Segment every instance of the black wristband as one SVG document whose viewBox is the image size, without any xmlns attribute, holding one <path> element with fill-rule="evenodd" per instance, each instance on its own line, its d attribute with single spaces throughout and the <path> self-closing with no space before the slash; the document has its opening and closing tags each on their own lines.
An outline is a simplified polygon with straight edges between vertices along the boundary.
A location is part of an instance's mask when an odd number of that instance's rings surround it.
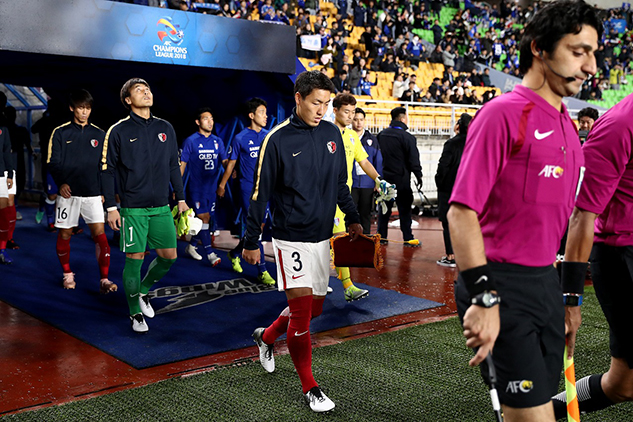
<svg viewBox="0 0 633 422">
<path fill-rule="evenodd" d="M 574 294 L 583 295 L 588 264 L 585 262 L 575 262 L 563 261 L 561 264 L 561 285 L 564 294 Z"/>
<path fill-rule="evenodd" d="M 459 272 L 464 281 L 469 294 L 471 298 L 485 291 L 497 290 L 488 264 L 463 271 Z"/>
</svg>

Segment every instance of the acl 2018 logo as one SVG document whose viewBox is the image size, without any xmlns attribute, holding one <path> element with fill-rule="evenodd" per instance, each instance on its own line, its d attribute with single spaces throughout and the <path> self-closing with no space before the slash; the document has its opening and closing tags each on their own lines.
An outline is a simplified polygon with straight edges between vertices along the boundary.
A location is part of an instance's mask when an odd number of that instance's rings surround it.
<svg viewBox="0 0 633 422">
<path fill-rule="evenodd" d="M 156 57 L 179 59 L 187 59 L 187 47 L 180 47 L 184 40 L 185 34 L 179 25 L 175 24 L 171 17 L 164 17 L 158 20 L 157 25 L 160 29 L 156 32 L 158 37 L 163 44 L 159 44 L 152 46 Z"/>
</svg>

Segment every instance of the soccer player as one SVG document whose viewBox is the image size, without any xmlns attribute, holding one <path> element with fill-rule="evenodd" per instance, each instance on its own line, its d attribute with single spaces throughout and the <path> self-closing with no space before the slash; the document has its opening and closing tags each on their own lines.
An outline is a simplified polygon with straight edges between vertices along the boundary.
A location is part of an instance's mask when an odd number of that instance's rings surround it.
<svg viewBox="0 0 633 422">
<path fill-rule="evenodd" d="M 177 258 L 176 235 L 173 218 L 169 206 L 170 182 L 178 204 L 178 212 L 185 212 L 188 208 L 184 196 L 178 156 L 178 145 L 174 129 L 170 123 L 152 115 L 150 109 L 153 104 L 153 95 L 147 82 L 139 78 L 132 78 L 123 85 L 120 94 L 121 101 L 131 114 L 110 127 L 104 140 L 101 177 L 109 227 L 116 231 L 121 231 L 120 248 L 126 255 L 123 277 L 123 282 L 130 313 L 132 328 L 136 332 L 143 333 L 149 330 L 143 315 L 152 318 L 155 314 L 147 295 L 150 288 L 164 277 Z M 157 256 L 150 264 L 145 276 L 141 281 L 141 269 L 148 243 L 150 248 L 156 249 Z M 118 192 L 121 202 L 121 212 L 117 210 L 115 198 L 115 175 L 119 187 Z"/>
<path fill-rule="evenodd" d="M 369 177 L 358 163 L 356 163 L 352 175 L 352 196 L 358 208 L 361 219 L 361 224 L 364 230 L 364 234 L 369 235 L 371 232 L 371 212 L 374 207 L 373 200 L 373 196 L 375 189 L 375 181 Z M 382 172 L 382 156 L 378 142 L 375 136 L 365 129 L 365 114 L 364 110 L 360 108 L 356 108 L 352 122 L 352 127 L 357 134 L 363 147 L 368 155 L 368 160 L 374 167 L 379 174 Z"/>
<path fill-rule="evenodd" d="M 11 230 L 11 220 L 15 226 L 15 208 L 9 207 L 9 196 L 12 190 L 15 194 L 14 175 L 14 165 L 11 150 L 11 142 L 8 129 L 4 126 L 0 126 L 0 264 L 11 264 L 13 261 L 6 251 L 9 234 Z"/>
<path fill-rule="evenodd" d="M 202 260 L 202 256 L 197 252 L 196 247 L 198 240 L 202 243 L 205 255 L 213 267 L 219 264 L 221 260 L 213 250 L 210 229 L 210 222 L 215 210 L 216 200 L 216 193 L 220 172 L 220 165 L 226 166 L 228 159 L 222 139 L 212 134 L 214 123 L 213 115 L 210 108 L 205 107 L 198 110 L 195 121 L 199 130 L 184 140 L 181 157 L 180 171 L 183 176 L 185 169 L 189 166 L 189 180 L 187 186 L 187 196 L 189 204 L 193 207 L 197 217 L 201 219 L 203 223 L 202 228 L 196 236 L 192 237 L 191 242 L 186 248 L 186 253 L 196 260 Z"/>
<path fill-rule="evenodd" d="M 578 93 L 584 81 L 596 72 L 595 52 L 603 28 L 594 8 L 580 0 L 563 0 L 550 3 L 541 9 L 527 25 L 521 42 L 520 69 L 525 76 L 513 91 L 487 103 L 477 114 L 469 126 L 465 148 L 450 202 L 448 217 L 451 239 L 460 273 L 456 285 L 456 301 L 468 346 L 477 350 L 470 365 L 482 364 L 482 373 L 487 374 L 486 358 L 491 352 L 496 370 L 498 389 L 505 421 L 555 421 L 551 397 L 557 391 L 562 367 L 565 342 L 565 300 L 571 306 L 570 296 L 564 296 L 553 262 L 582 177 L 583 158 L 576 129 L 562 101 L 563 97 Z"/>
<path fill-rule="evenodd" d="M 364 149 L 355 130 L 346 127 L 351 124 L 354 117 L 357 102 L 354 96 L 350 94 L 338 93 L 332 101 L 335 123 L 341 132 L 345 149 L 346 164 L 348 177 L 347 181 L 347 185 L 351 193 L 352 181 L 352 175 L 355 161 L 364 173 L 372 179 L 378 188 L 381 182 L 379 175 L 374 167 L 368 160 L 368 155 Z M 345 300 L 349 302 L 367 297 L 370 292 L 365 289 L 361 289 L 355 286 L 351 280 L 350 275 L 349 267 L 337 267 L 336 270 L 343 285 Z M 342 235 L 345 231 L 344 213 L 337 207 L 334 221 L 333 236 Z"/>
<path fill-rule="evenodd" d="M 411 188 L 411 173 L 415 174 L 418 190 L 422 185 L 422 171 L 415 137 L 407 132 L 407 124 L 408 120 L 407 111 L 404 107 L 396 107 L 390 112 L 392 119 L 389 127 L 381 131 L 377 136 L 383 158 L 383 175 L 386 181 L 395 185 L 398 191 L 398 195 L 395 200 L 399 213 L 400 227 L 404 241 L 408 242 L 414 239 L 412 231 L 411 206 L 413 202 L 413 192 Z M 378 232 L 382 237 L 381 242 L 385 243 L 388 232 L 388 224 L 394 200 L 387 202 L 387 213 L 378 215 Z M 419 247 L 419 243 L 404 243 L 408 247 Z"/>
<path fill-rule="evenodd" d="M 110 248 L 104 230 L 104 215 L 100 181 L 100 165 L 105 135 L 104 131 L 89 122 L 93 104 L 93 96 L 84 89 L 72 92 L 69 98 L 69 106 L 73 119 L 53 130 L 49 144 L 47 167 L 59 188 L 59 194 L 56 200 L 56 217 L 55 226 L 58 230 L 56 250 L 63 272 L 63 288 L 74 289 L 76 285 L 70 266 L 70 240 L 73 230 L 78 224 L 80 215 L 86 222 L 91 232 L 92 238 L 96 245 L 96 254 L 100 271 L 100 292 L 104 294 L 116 291 L 117 285 L 108 280 L 110 257 Z"/>
<path fill-rule="evenodd" d="M 217 192 L 218 196 L 223 197 L 225 192 L 225 186 L 232 174 L 238 159 L 239 163 L 238 176 L 242 215 L 243 222 L 245 222 L 249 207 L 251 194 L 253 189 L 254 172 L 262 143 L 268 132 L 265 128 L 267 121 L 267 104 L 262 98 L 253 98 L 246 103 L 246 109 L 250 125 L 235 136 L 226 170 L 218 186 Z M 259 239 L 260 259 L 258 266 L 258 280 L 267 285 L 273 285 L 275 281 L 266 269 L 263 245 Z M 235 272 L 242 273 L 240 257 L 244 244 L 244 234 L 243 232 L 237 246 L 227 254 Z"/>
<path fill-rule="evenodd" d="M 248 216 L 243 257 L 248 263 L 254 264 L 260 261 L 258 241 L 268 202 L 274 197 L 274 208 L 272 226 L 274 251 L 278 268 L 278 289 L 286 293 L 289 305 L 269 327 L 255 329 L 253 337 L 259 348 L 261 364 L 268 373 L 274 371 L 273 344 L 278 337 L 286 333 L 289 352 L 301 382 L 303 392 L 312 410 L 316 412 L 327 412 L 336 406 L 322 391 L 313 377 L 311 353 L 310 320 L 321 314 L 329 278 L 331 228 L 337 203 L 346 215 L 350 234 L 354 240 L 362 233 L 359 217 L 349 191 L 343 141 L 339 128 L 328 122 L 322 121 L 335 88 L 327 76 L 319 71 L 306 71 L 297 77 L 294 88 L 296 106 L 291 117 L 278 125 L 268 134 L 261 147 Z"/>
<path fill-rule="evenodd" d="M 570 221 L 564 261 L 561 266 L 563 292 L 574 305 L 581 305 L 588 260 L 590 265 L 595 292 L 610 328 L 610 347 L 611 361 L 609 371 L 603 374 L 594 374 L 578 380 L 576 384 L 579 409 L 582 413 L 596 411 L 620 402 L 633 401 L 633 341 L 631 335 L 632 320 L 629 301 L 633 291 L 633 227 L 631 220 L 633 209 L 633 168 L 629 165 L 633 156 L 631 132 L 633 125 L 630 112 L 633 105 L 633 96 L 629 95 L 598 119 L 593 127 L 585 126 L 590 131 L 583 148 L 586 169 L 578 197 Z M 569 328 L 568 336 L 569 356 L 573 355 L 576 333 L 581 321 L 580 306 L 566 306 L 566 323 Z M 564 391 L 553 398 L 556 418 L 563 418 L 566 413 L 566 399 Z"/>
</svg>

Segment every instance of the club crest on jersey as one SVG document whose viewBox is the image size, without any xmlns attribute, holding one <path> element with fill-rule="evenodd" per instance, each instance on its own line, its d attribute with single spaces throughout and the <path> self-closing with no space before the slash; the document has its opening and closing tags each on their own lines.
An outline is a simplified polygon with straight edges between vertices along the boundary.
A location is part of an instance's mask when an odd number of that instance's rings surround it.
<svg viewBox="0 0 633 422">
<path fill-rule="evenodd" d="M 214 146 L 217 151 L 218 147 L 219 149 L 217 141 L 214 141 Z"/>
<path fill-rule="evenodd" d="M 0 130 L 0 134 L 1 136 L 3 132 L 1 128 Z"/>
<path fill-rule="evenodd" d="M 93 138 L 90 142 L 91 146 L 94 148 L 96 148 L 99 144 L 98 140 L 94 139 Z"/>
<path fill-rule="evenodd" d="M 327 147 L 330 153 L 333 154 L 336 152 L 337 146 L 336 148 L 336 143 L 333 141 L 331 141 L 327 143 Z"/>
<path fill-rule="evenodd" d="M 160 133 L 158 134 L 158 138 L 161 142 L 165 142 L 167 139 L 167 137 L 165 133 Z"/>
</svg>

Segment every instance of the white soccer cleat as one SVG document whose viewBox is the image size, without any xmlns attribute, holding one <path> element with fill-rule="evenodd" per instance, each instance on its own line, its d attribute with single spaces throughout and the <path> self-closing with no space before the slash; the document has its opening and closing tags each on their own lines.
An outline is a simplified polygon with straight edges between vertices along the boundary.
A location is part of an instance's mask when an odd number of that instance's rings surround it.
<svg viewBox="0 0 633 422">
<path fill-rule="evenodd" d="M 306 399 L 308 402 L 312 411 L 320 413 L 325 412 L 332 410 L 335 406 L 334 402 L 327 397 L 322 391 L 320 387 L 317 386 L 312 388 L 309 392 L 305 394 Z"/>
<path fill-rule="evenodd" d="M 274 351 L 274 345 L 269 345 L 265 343 L 262 338 L 265 328 L 259 327 L 253 332 L 252 336 L 259 349 L 260 362 L 263 367 L 267 372 L 271 373 L 275 370 Z"/>
<path fill-rule="evenodd" d="M 207 257 L 212 266 L 214 267 L 217 265 L 221 262 L 221 258 L 220 258 L 213 252 L 209 254 L 208 255 Z"/>
<path fill-rule="evenodd" d="M 196 249 L 193 245 L 189 244 L 185 249 L 185 253 L 194 259 L 199 261 L 202 260 L 202 256 L 198 253 Z"/>
<path fill-rule="evenodd" d="M 141 313 L 130 316 L 130 317 L 132 324 L 132 330 L 138 333 L 144 333 L 148 332 L 149 328 L 144 319 L 142 314 L 139 314 Z"/>
<path fill-rule="evenodd" d="M 143 295 L 139 294 L 139 302 L 142 313 L 149 318 L 153 318 L 155 315 L 155 313 L 150 303 L 149 298 L 147 295 Z"/>
</svg>

